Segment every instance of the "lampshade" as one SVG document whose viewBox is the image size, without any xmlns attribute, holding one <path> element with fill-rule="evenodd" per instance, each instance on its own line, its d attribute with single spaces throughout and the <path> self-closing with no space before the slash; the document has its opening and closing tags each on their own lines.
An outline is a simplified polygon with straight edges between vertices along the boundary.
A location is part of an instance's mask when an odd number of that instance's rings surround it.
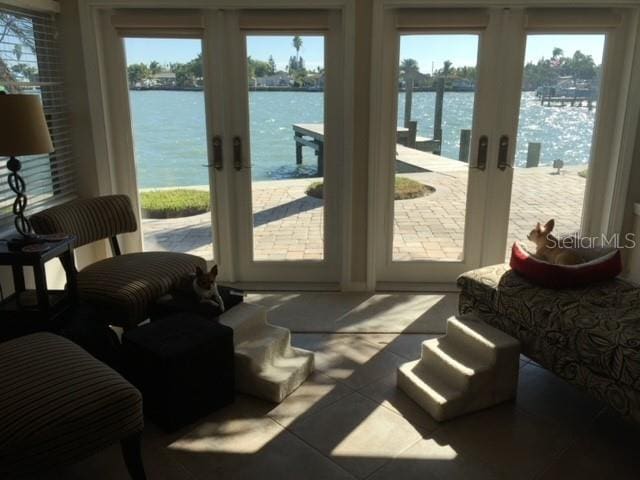
<svg viewBox="0 0 640 480">
<path fill-rule="evenodd" d="M 49 153 L 53 148 L 42 105 L 39 96 L 26 94 L 0 94 L 0 156 L 16 156 Z"/>
</svg>

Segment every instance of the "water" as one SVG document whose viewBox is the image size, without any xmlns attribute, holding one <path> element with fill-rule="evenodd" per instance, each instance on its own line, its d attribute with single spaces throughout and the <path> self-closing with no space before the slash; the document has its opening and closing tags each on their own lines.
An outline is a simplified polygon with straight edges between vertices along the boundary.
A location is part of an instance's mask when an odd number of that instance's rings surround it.
<svg viewBox="0 0 640 480">
<path fill-rule="evenodd" d="M 173 91 L 131 91 L 130 96 L 133 121 L 135 148 L 139 185 L 144 188 L 183 185 L 199 185 L 208 183 L 207 148 L 203 92 Z M 250 114 L 252 173 L 254 180 L 270 180 L 315 175 L 315 158 L 310 148 L 303 149 L 305 161 L 302 167 L 296 167 L 292 123 L 323 123 L 323 92 L 250 92 Z M 542 142 L 541 164 L 550 164 L 556 159 L 562 159 L 567 165 L 588 163 L 590 152 L 595 112 L 583 107 L 541 107 L 533 92 L 524 92 L 522 97 L 516 159 L 517 166 L 525 165 L 528 142 Z M 443 156 L 458 159 L 460 129 L 470 129 L 473 107 L 473 92 L 445 92 L 443 109 Z M 415 92 L 413 97 L 412 118 L 418 121 L 418 135 L 432 137 L 435 96 L 434 92 Z M 398 118 L 401 125 L 403 116 L 404 93 L 399 94 Z"/>
</svg>

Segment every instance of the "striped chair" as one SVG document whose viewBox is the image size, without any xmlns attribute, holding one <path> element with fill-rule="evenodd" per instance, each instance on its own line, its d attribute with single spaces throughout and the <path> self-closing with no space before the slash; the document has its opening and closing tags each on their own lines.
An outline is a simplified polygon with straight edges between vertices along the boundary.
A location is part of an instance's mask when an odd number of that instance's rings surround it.
<svg viewBox="0 0 640 480">
<path fill-rule="evenodd" d="M 0 344 L 0 478 L 22 478 L 74 463 L 120 440 L 125 462 L 131 477 L 136 480 L 145 478 L 140 452 L 140 434 L 143 429 L 142 397 L 139 391 L 112 369 L 97 360 L 71 341 L 50 333 L 35 333 Z"/>
<path fill-rule="evenodd" d="M 77 280 L 79 298 L 100 306 L 101 311 L 109 314 L 110 323 L 126 328 L 132 328 L 148 317 L 150 308 L 158 298 L 165 294 L 185 275 L 193 272 L 196 266 L 206 267 L 204 259 L 193 255 L 171 252 L 145 252 L 121 254 L 116 235 L 136 231 L 137 223 L 129 198 L 123 194 L 85 199 L 77 199 L 35 214 L 30 219 L 33 229 L 40 234 L 65 233 L 77 236 L 76 247 L 109 238 L 114 256 L 94 263 L 79 272 Z"/>
</svg>

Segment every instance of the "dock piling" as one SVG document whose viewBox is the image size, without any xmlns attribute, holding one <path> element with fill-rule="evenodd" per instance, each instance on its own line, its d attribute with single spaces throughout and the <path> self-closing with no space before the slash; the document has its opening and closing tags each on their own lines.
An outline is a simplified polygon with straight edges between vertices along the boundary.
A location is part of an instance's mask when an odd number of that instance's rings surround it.
<svg viewBox="0 0 640 480">
<path fill-rule="evenodd" d="M 405 94 L 404 117 L 404 127 L 410 128 L 411 117 L 412 109 L 412 96 L 414 83 L 413 79 L 406 79 L 405 82 Z"/>
<path fill-rule="evenodd" d="M 526 163 L 526 168 L 536 167 L 539 165 L 541 148 L 541 143 L 533 142 L 529 142 L 528 147 Z"/>
<path fill-rule="evenodd" d="M 463 162 L 467 162 L 468 164 L 469 158 L 470 147 L 471 133 L 471 129 L 460 129 L 460 141 L 459 160 Z"/>
<path fill-rule="evenodd" d="M 444 86 L 444 77 L 437 78 L 436 87 L 435 116 L 434 125 L 434 140 L 438 141 L 441 146 L 442 142 L 442 118 L 443 108 Z M 437 149 L 439 150 L 432 152 L 436 154 L 441 154 L 441 147 Z"/>
</svg>

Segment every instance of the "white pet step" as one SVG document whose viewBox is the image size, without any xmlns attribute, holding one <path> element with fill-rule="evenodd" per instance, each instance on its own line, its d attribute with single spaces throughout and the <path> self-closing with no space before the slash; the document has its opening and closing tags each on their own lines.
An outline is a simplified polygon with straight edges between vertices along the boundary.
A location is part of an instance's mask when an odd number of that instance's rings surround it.
<svg viewBox="0 0 640 480">
<path fill-rule="evenodd" d="M 431 416 L 440 421 L 491 406 L 514 397 L 516 392 L 519 367 L 519 342 L 506 334 L 468 316 L 459 318 L 452 317 L 447 320 L 447 334 L 440 338 L 423 341 L 421 359 L 401 365 L 398 370 L 397 381 L 398 387 L 426 410 Z"/>
<path fill-rule="evenodd" d="M 269 324 L 265 308 L 257 305 L 242 303 L 231 309 L 220 316 L 220 322 L 234 329 L 235 364 L 236 390 L 279 403 L 301 385 L 314 369 L 314 357 L 312 352 L 291 346 L 291 336 L 289 330 Z"/>
</svg>

